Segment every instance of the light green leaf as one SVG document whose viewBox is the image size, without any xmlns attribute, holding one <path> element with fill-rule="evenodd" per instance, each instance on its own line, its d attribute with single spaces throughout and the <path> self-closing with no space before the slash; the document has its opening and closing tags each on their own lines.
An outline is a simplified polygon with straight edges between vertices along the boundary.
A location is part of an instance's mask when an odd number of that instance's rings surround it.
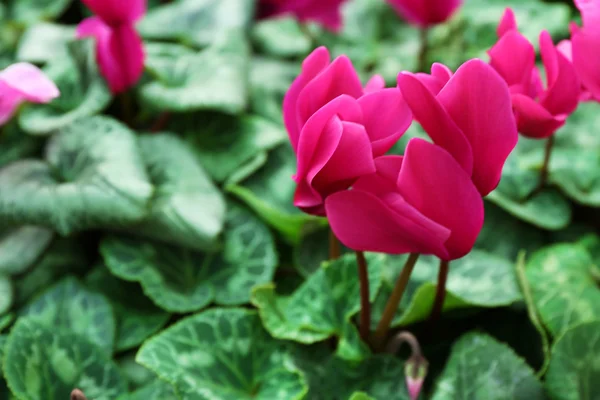
<svg viewBox="0 0 600 400">
<path fill-rule="evenodd" d="M 247 103 L 249 60 L 249 47 L 245 37 L 237 32 L 233 32 L 206 49 L 196 53 L 185 54 L 165 60 L 165 50 L 147 55 L 146 66 L 156 77 L 157 79 L 141 86 L 139 93 L 142 102 L 149 107 L 163 111 L 186 112 L 209 109 L 232 114 L 237 114 L 243 111 Z M 163 47 L 170 46 L 164 43 Z"/>
<path fill-rule="evenodd" d="M 533 298 L 544 324 L 554 336 L 560 335 L 570 327 L 580 323 L 600 319 L 600 290 L 595 279 L 599 271 L 583 246 L 575 244 L 560 244 L 535 252 L 528 261 L 526 267 L 526 275 L 531 287 Z"/>
<path fill-rule="evenodd" d="M 283 112 L 282 107 L 284 96 L 287 91 L 294 80 L 300 72 L 299 65 L 295 62 L 256 56 L 252 58 L 250 76 L 250 91 L 252 111 L 280 125 L 282 124 L 282 118 Z"/>
<path fill-rule="evenodd" d="M 322 268 L 312 275 L 289 297 L 277 296 L 274 285 L 267 285 L 254 289 L 252 296 L 252 303 L 257 306 L 264 325 L 271 335 L 279 339 L 292 340 L 306 344 L 311 344 L 333 337 L 339 338 L 338 353 L 343 358 L 358 360 L 363 359 L 369 352 L 367 346 L 361 342 L 351 320 L 360 310 L 360 294 L 357 267 L 354 255 L 347 255 L 335 261 L 324 263 Z M 381 272 L 385 257 L 381 254 L 368 256 L 369 283 L 371 299 L 374 299 L 381 283 Z"/>
<path fill-rule="evenodd" d="M 459 339 L 457 343 L 453 346 L 449 361 L 437 383 L 432 400 L 460 400 L 471 399 L 504 400 L 508 398 L 516 400 L 546 400 L 542 384 L 535 377 L 530 367 L 509 347 L 484 334 L 476 333 L 468 333 Z"/>
<path fill-rule="evenodd" d="M 48 104 L 28 104 L 19 115 L 19 124 L 24 131 L 33 135 L 47 135 L 70 124 L 79 119 L 97 114 L 106 108 L 110 102 L 111 96 L 104 80 L 98 71 L 95 52 L 95 42 L 91 39 L 68 42 L 68 56 L 62 57 L 56 57 L 43 69 L 49 78 L 55 82 L 60 92 L 60 96 Z"/>
<path fill-rule="evenodd" d="M 12 283 L 9 277 L 5 275 L 0 274 L 0 315 L 1 315 L 9 311 L 13 303 L 14 297 L 14 292 Z"/>
<path fill-rule="evenodd" d="M 298 400 L 304 398 L 307 388 L 301 373 L 295 368 L 283 342 L 274 341 L 264 329 L 259 318 L 255 312 L 241 309 L 213 309 L 184 319 L 161 333 L 144 344 L 138 353 L 137 361 L 153 370 L 162 378 L 174 384 L 179 395 L 190 400 L 250 399 L 265 400 Z"/>
<path fill-rule="evenodd" d="M 10 3 L 11 16 L 14 20 L 27 25 L 43 20 L 54 19 L 58 17 L 68 8 L 72 1 L 73 0 L 11 0 Z"/>
<path fill-rule="evenodd" d="M 600 319 L 572 327 L 564 332 L 555 343 L 552 350 L 552 356 L 546 378 L 546 387 L 552 399 L 559 400 L 595 400 L 600 392 L 600 364 L 597 360 L 600 356 Z"/>
<path fill-rule="evenodd" d="M 163 381 L 159 380 L 154 380 L 154 382 L 147 385 L 131 393 L 123 395 L 117 399 L 119 400 L 178 400 L 181 398 L 176 395 L 172 385 Z"/>
<path fill-rule="evenodd" d="M 31 317 L 51 328 L 55 328 L 80 335 L 100 347 L 110 354 L 114 346 L 116 325 L 112 308 L 108 300 L 103 295 L 92 292 L 72 277 L 67 277 L 43 293 L 19 312 L 20 317 Z"/>
<path fill-rule="evenodd" d="M 222 231 L 225 220 L 225 201 L 221 193 L 212 182 L 196 158 L 192 150 L 176 136 L 168 134 L 143 135 L 139 140 L 140 149 L 150 177 L 156 188 L 152 202 L 149 216 L 138 226 L 131 228 L 133 232 L 175 244 L 200 250 L 213 249 L 218 236 Z"/>
<path fill-rule="evenodd" d="M 37 160 L 25 160 L 14 163 L 0 170 L 0 220 L 7 223 L 28 224 L 50 227 L 62 234 L 66 235 L 78 230 L 101 227 L 122 227 L 142 219 L 146 215 L 148 202 L 153 189 L 147 178 L 145 169 L 138 151 L 135 135 L 126 127 L 113 119 L 105 117 L 93 117 L 78 121 L 63 129 L 50 140 L 46 152 L 47 164 Z"/>
<path fill-rule="evenodd" d="M 168 322 L 169 314 L 157 308 L 143 293 L 139 286 L 113 277 L 104 267 L 98 267 L 87 277 L 86 282 L 91 289 L 103 294 L 110 302 L 116 318 L 116 328 L 115 351 L 123 351 L 139 346 L 143 341 L 162 328 Z"/>
<path fill-rule="evenodd" d="M 214 43 L 232 31 L 237 30 L 241 31 L 246 30 L 252 21 L 254 13 L 254 1 L 250 0 L 180 0 L 152 9 L 148 13 L 138 26 L 139 31 L 145 39 L 176 40 L 186 44 L 202 47 Z"/>
<path fill-rule="evenodd" d="M 252 38 L 259 50 L 267 54 L 283 58 L 287 57 L 302 56 L 308 54 L 311 49 L 311 40 L 303 32 L 298 22 L 294 18 L 288 17 L 283 17 L 264 20 L 256 24 L 253 28 L 252 33 Z"/>
<path fill-rule="evenodd" d="M 21 400 L 61 400 L 68 399 L 73 388 L 78 387 L 92 400 L 112 400 L 127 390 L 126 383 L 116 366 L 102 350 L 90 342 L 83 336 L 58 329 L 31 318 L 21 318 L 12 330 L 5 347 L 4 367 L 5 377 L 12 392 Z"/>
<path fill-rule="evenodd" d="M 140 282 L 146 294 L 160 307 L 169 311 L 182 313 L 196 311 L 205 307 L 212 302 L 224 305 L 239 305 L 249 301 L 251 288 L 256 285 L 271 282 L 277 261 L 273 238 L 269 230 L 258 219 L 241 207 L 231 204 L 228 208 L 223 251 L 215 254 L 195 252 L 184 248 L 164 245 L 132 238 L 112 237 L 104 240 L 100 248 L 106 264 L 113 274 L 125 280 Z"/>
<path fill-rule="evenodd" d="M 0 231 L 0 273 L 12 275 L 23 273 L 43 254 L 50 244 L 53 238 L 53 232 L 47 229 L 33 226 L 22 226 L 17 228 L 11 229 L 4 231 Z"/>
<path fill-rule="evenodd" d="M 365 393 L 363 392 L 354 392 L 349 399 L 350 400 L 376 400 L 374 399 Z"/>
<path fill-rule="evenodd" d="M 41 22 L 29 27 L 22 35 L 18 44 L 16 56 L 17 60 L 33 63 L 45 63 L 50 61 L 55 58 L 64 58 L 69 57 L 67 43 L 71 41 L 75 36 L 75 27 L 45 22 Z"/>
<path fill-rule="evenodd" d="M 296 166 L 295 157 L 291 148 L 287 143 L 280 146 L 269 154 L 268 162 L 253 175 L 239 184 L 229 185 L 226 190 L 237 196 L 256 212 L 265 221 L 280 232 L 289 243 L 297 243 L 303 230 L 310 230 L 317 226 L 325 226 L 327 223 L 325 219 L 305 214 L 293 206 L 293 196 L 296 185 L 292 178 L 295 172 Z"/>
</svg>

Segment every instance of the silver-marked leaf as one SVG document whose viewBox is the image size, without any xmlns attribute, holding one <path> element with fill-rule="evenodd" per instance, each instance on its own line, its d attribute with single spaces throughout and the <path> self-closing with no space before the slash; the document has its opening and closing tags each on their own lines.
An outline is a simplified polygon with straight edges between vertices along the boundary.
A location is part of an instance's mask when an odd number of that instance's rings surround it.
<svg viewBox="0 0 600 400">
<path fill-rule="evenodd" d="M 141 86 L 139 93 L 142 102 L 151 108 L 164 111 L 185 112 L 201 110 L 216 110 L 232 114 L 240 113 L 245 108 L 247 103 L 249 60 L 249 47 L 245 37 L 238 32 L 233 32 L 204 50 L 165 60 L 165 51 L 161 50 L 158 55 L 148 54 L 146 64 L 147 68 L 157 79 Z M 174 45 L 164 44 L 163 47 Z"/>
<path fill-rule="evenodd" d="M 24 32 L 19 41 L 16 54 L 17 60 L 33 63 L 45 63 L 50 61 L 55 58 L 65 58 L 69 57 L 67 43 L 71 41 L 75 36 L 75 27 L 45 22 L 41 22 L 31 26 Z"/>
<path fill-rule="evenodd" d="M 243 31 L 247 29 L 252 21 L 254 13 L 254 1 L 250 0 L 181 0 L 151 9 L 138 26 L 141 35 L 146 39 L 177 40 L 185 44 L 202 47 L 213 43 L 232 31 Z"/>
<path fill-rule="evenodd" d="M 253 215 L 237 205 L 232 204 L 228 207 L 223 251 L 216 253 L 202 253 L 179 247 L 172 246 L 126 237 L 113 237 L 105 239 L 100 247 L 106 264 L 113 274 L 125 280 L 140 282 L 145 293 L 159 306 L 168 311 L 182 313 L 196 311 L 205 307 L 212 302 L 224 305 L 239 305 L 249 301 L 251 289 L 256 285 L 266 283 L 272 280 L 277 261 L 274 240 L 269 230 Z"/>
<path fill-rule="evenodd" d="M 553 400 L 595 400 L 600 392 L 600 364 L 597 360 L 600 356 L 600 320 L 579 324 L 567 330 L 557 340 L 552 349 L 552 355 L 545 381 L 547 390 Z"/>
<path fill-rule="evenodd" d="M 68 277 L 48 289 L 18 312 L 20 317 L 31 317 L 51 328 L 56 328 L 79 335 L 94 343 L 110 354 L 114 347 L 116 324 L 111 305 L 105 296 L 91 291 L 72 277 Z"/>
<path fill-rule="evenodd" d="M 12 283 L 9 277 L 0 273 L 0 315 L 6 313 L 11 307 L 13 303 L 14 297 L 14 292 Z"/>
<path fill-rule="evenodd" d="M 135 352 L 128 352 L 116 361 L 122 373 L 126 378 L 129 384 L 130 389 L 134 388 L 135 389 L 140 388 L 156 381 L 157 377 L 155 373 L 142 365 L 135 361 Z"/>
<path fill-rule="evenodd" d="M 284 96 L 291 84 L 300 72 L 299 65 L 295 62 L 278 59 L 274 59 L 258 56 L 254 56 L 251 61 L 250 82 L 251 111 L 276 123 L 281 126 L 282 118 L 282 107 Z"/>
<path fill-rule="evenodd" d="M 596 280 L 600 271 L 582 245 L 574 244 L 559 244 L 541 250 L 533 254 L 526 264 L 526 275 L 530 285 L 533 298 L 542 320 L 547 328 L 554 336 L 558 336 L 570 327 L 580 323 L 600 319 L 600 290 Z"/>
<path fill-rule="evenodd" d="M 180 397 L 176 395 L 173 386 L 166 382 L 159 380 L 154 380 L 154 382 L 144 386 L 136 391 L 121 396 L 117 400 L 180 400 Z"/>
<path fill-rule="evenodd" d="M 252 311 L 241 309 L 212 309 L 185 319 L 177 323 L 145 343 L 137 354 L 137 361 L 155 371 L 159 376 L 175 385 L 177 393 L 183 398 L 191 400 L 227 400 L 231 399 L 248 400 L 299 400 L 305 397 L 307 389 L 303 376 L 293 364 L 285 343 L 276 341 L 265 331 L 257 314 Z"/>
<path fill-rule="evenodd" d="M 139 153 L 135 136 L 127 127 L 112 119 L 105 117 L 93 117 L 75 122 L 54 135 L 48 144 L 46 156 L 48 163 L 36 160 L 25 160 L 14 163 L 0 170 L 0 221 L 8 223 L 29 224 L 50 227 L 64 235 L 80 230 L 99 227 L 121 227 L 140 220 L 145 217 L 153 188 L 149 182 Z"/>
<path fill-rule="evenodd" d="M 538 381 L 530 367 L 509 347 L 484 334 L 478 333 L 468 333 L 460 338 L 454 345 L 449 359 L 443 372 L 436 385 L 432 400 L 456 400 L 475 399 L 498 400 L 512 399 L 517 400 L 546 400 L 542 383 Z"/>
<path fill-rule="evenodd" d="M 258 23 L 253 27 L 252 36 L 254 42 L 260 50 L 269 55 L 283 58 L 287 57 L 302 56 L 308 54 L 311 49 L 311 40 L 302 30 L 298 21 L 290 17 L 281 17 L 279 18 L 268 19 Z"/>
<path fill-rule="evenodd" d="M 10 0 L 10 5 L 11 15 L 14 20 L 27 25 L 32 24 L 38 21 L 53 19 L 60 16 L 69 6 L 73 0 Z"/>
<path fill-rule="evenodd" d="M 252 295 L 252 303 L 257 306 L 264 325 L 271 335 L 279 339 L 292 340 L 306 344 L 311 344 L 333 337 L 339 338 L 338 353 L 343 359 L 362 360 L 370 352 L 365 344 L 361 342 L 350 319 L 360 311 L 360 297 L 357 267 L 354 255 L 347 255 L 335 261 L 324 263 L 323 267 L 310 276 L 291 296 L 285 297 L 277 295 L 273 284 L 256 288 Z M 369 279 L 371 300 L 375 298 L 381 283 L 381 271 L 385 262 L 385 255 L 369 255 L 368 260 Z"/>
<path fill-rule="evenodd" d="M 48 104 L 28 104 L 19 115 L 19 124 L 24 131 L 33 135 L 47 135 L 70 124 L 76 120 L 98 114 L 107 107 L 111 99 L 111 95 L 103 78 L 98 71 L 95 52 L 95 44 L 93 40 L 87 39 L 67 43 L 68 56 L 53 58 L 49 64 L 44 68 L 44 72 L 55 82 L 60 91 L 60 96 Z"/>
<path fill-rule="evenodd" d="M 127 390 L 126 383 L 113 362 L 105 352 L 82 336 L 49 326 L 35 319 L 21 317 L 12 330 L 5 347 L 4 368 L 5 377 L 12 392 L 21 400 L 63 400 L 68 399 L 73 388 L 78 387 L 92 400 L 112 400 Z"/>
<path fill-rule="evenodd" d="M 326 219 L 312 216 L 304 213 L 293 206 L 293 196 L 296 185 L 291 177 L 295 174 L 296 166 L 295 156 L 289 144 L 283 144 L 269 154 L 268 162 L 253 175 L 238 184 L 229 185 L 226 189 L 241 199 L 270 225 L 281 233 L 288 242 L 295 243 L 299 241 L 302 231 L 313 226 L 325 226 L 327 223 Z"/>
<path fill-rule="evenodd" d="M 207 175 L 192 150 L 176 136 L 168 134 L 143 135 L 139 140 L 140 150 L 151 180 L 156 187 L 149 216 L 138 226 L 131 228 L 133 232 L 175 244 L 200 250 L 209 250 L 214 248 L 218 236 L 222 231 L 225 220 L 225 199 Z"/>
<path fill-rule="evenodd" d="M 11 229 L 4 231 L 0 231 L 0 273 L 12 275 L 23 273 L 43 254 L 50 244 L 54 236 L 53 232 L 47 229 L 33 226 L 22 226 L 17 228 Z"/>
<path fill-rule="evenodd" d="M 159 330 L 166 324 L 169 318 L 169 314 L 157 308 L 143 293 L 139 285 L 127 282 L 114 277 L 103 266 L 97 268 L 87 277 L 86 282 L 91 289 L 103 294 L 110 301 L 116 320 L 116 327 L 115 350 L 120 351 L 128 350 L 139 345 L 146 339 Z"/>
</svg>

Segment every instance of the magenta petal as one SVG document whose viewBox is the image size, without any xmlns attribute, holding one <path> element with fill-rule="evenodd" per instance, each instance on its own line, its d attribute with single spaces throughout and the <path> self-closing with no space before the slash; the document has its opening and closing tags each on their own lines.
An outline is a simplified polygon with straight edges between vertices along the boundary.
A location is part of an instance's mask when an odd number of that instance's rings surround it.
<svg viewBox="0 0 600 400">
<path fill-rule="evenodd" d="M 398 83 L 404 97 L 413 113 L 414 119 L 418 121 L 433 141 L 433 142 L 449 151 L 468 174 L 471 174 L 473 169 L 473 155 L 471 146 L 467 138 L 453 120 L 440 103 L 418 78 L 411 74 L 405 73 L 401 73 L 398 77 Z"/>
<path fill-rule="evenodd" d="M 300 132 L 305 121 L 300 122 L 298 118 L 297 103 L 299 94 L 305 86 L 329 65 L 330 59 L 329 51 L 324 47 L 319 47 L 312 52 L 302 63 L 302 72 L 294 81 L 284 97 L 283 106 L 283 116 L 285 125 L 294 151 L 297 151 L 298 140 Z"/>
<path fill-rule="evenodd" d="M 144 15 L 146 11 L 146 0 L 81 0 L 89 9 L 106 23 L 112 26 L 117 26 L 123 24 L 132 24 Z"/>
<path fill-rule="evenodd" d="M 55 84 L 37 67 L 28 63 L 17 63 L 8 67 L 0 72 L 0 80 L 4 85 L 0 94 L 1 98 L 18 96 L 27 101 L 38 103 L 46 103 L 59 96 L 59 91 Z M 7 88 L 11 89 L 7 93 Z"/>
<path fill-rule="evenodd" d="M 600 1 L 596 0 L 574 0 L 574 3 L 581 13 L 583 23 L 583 27 L 587 29 L 592 29 L 596 31 L 600 31 Z"/>
<path fill-rule="evenodd" d="M 427 218 L 405 201 L 396 193 L 385 201 L 370 193 L 357 190 L 351 190 L 336 193 L 328 197 L 325 201 L 325 206 L 330 225 L 337 238 L 346 246 L 352 249 L 360 251 L 371 251 L 395 254 L 411 253 L 434 254 L 447 254 L 444 247 L 444 243 L 450 235 L 450 231 L 442 226 Z"/>
<path fill-rule="evenodd" d="M 119 66 L 120 79 L 113 82 L 109 82 L 112 92 L 116 94 L 122 92 L 135 85 L 142 76 L 144 69 L 144 55 L 143 43 L 139 35 L 133 27 L 129 25 L 125 25 L 115 29 L 109 40 L 109 46 L 110 52 Z"/>
<path fill-rule="evenodd" d="M 518 29 L 515 16 L 513 11 L 511 8 L 507 8 L 504 13 L 498 26 L 497 31 L 497 36 L 500 38 L 510 31 Z"/>
<path fill-rule="evenodd" d="M 381 75 L 374 75 L 366 84 L 364 89 L 364 93 L 366 94 L 374 92 L 381 90 L 385 88 L 385 81 Z"/>
<path fill-rule="evenodd" d="M 511 104 L 511 99 L 507 85 L 497 72 L 483 61 L 474 59 L 462 65 L 438 96 L 440 102 L 471 144 L 473 159 L 473 170 L 472 179 L 483 197 L 494 189 L 499 183 L 503 166 L 508 156 L 517 144 L 518 134 Z"/>
<path fill-rule="evenodd" d="M 573 64 L 584 86 L 596 97 L 600 97 L 600 50 L 600 34 L 590 34 L 585 28 L 572 35 Z"/>
<path fill-rule="evenodd" d="M 386 153 L 400 138 L 405 133 L 412 121 L 412 114 L 407 104 L 403 99 L 402 94 L 398 88 L 390 88 L 368 94 L 360 98 L 358 102 L 363 112 L 363 122 L 372 143 L 373 149 L 373 157 L 379 157 Z"/>
<path fill-rule="evenodd" d="M 453 73 L 450 68 L 443 64 L 437 62 L 432 64 L 431 71 L 431 75 L 437 79 L 444 85 L 448 82 L 453 75 Z"/>
<path fill-rule="evenodd" d="M 566 116 L 555 116 L 534 100 L 524 95 L 516 94 L 512 96 L 512 101 L 517 123 L 518 130 L 525 136 L 538 139 L 549 137 L 559 128 L 565 124 Z"/>
<path fill-rule="evenodd" d="M 490 64 L 504 79 L 509 86 L 516 85 L 522 85 L 527 88 L 531 75 L 531 71 L 534 67 L 535 63 L 535 50 L 531 43 L 521 34 L 517 31 L 508 31 L 488 52 L 490 59 Z"/>
<path fill-rule="evenodd" d="M 387 0 L 407 21 L 424 27 L 444 22 L 455 12 L 462 2 L 462 0 Z"/>
<path fill-rule="evenodd" d="M 400 172 L 403 159 L 403 156 L 390 155 L 379 157 L 374 160 L 376 171 L 374 174 L 364 176 L 357 180 L 353 185 L 353 190 L 365 191 L 380 197 L 388 194 L 397 192 L 397 180 Z"/>
<path fill-rule="evenodd" d="M 445 245 L 450 259 L 460 258 L 470 252 L 483 225 L 484 214 L 483 201 L 480 194 L 468 175 L 447 151 L 440 147 L 420 139 L 416 138 L 409 141 L 398 180 L 399 191 L 406 201 L 417 209 L 427 217 L 449 229 L 452 233 Z M 437 254 L 443 259 L 443 255 Z"/>
</svg>

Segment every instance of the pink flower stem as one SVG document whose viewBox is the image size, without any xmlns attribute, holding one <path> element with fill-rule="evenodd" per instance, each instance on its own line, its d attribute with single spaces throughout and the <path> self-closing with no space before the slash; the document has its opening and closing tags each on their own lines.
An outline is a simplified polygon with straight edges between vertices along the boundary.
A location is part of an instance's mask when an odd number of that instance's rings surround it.
<svg viewBox="0 0 600 400">
<path fill-rule="evenodd" d="M 368 271 L 367 264 L 363 251 L 356 251 L 356 258 L 358 266 L 358 273 L 360 285 L 361 310 L 360 317 L 360 324 L 359 329 L 361 338 L 365 341 L 367 341 L 370 333 L 371 313 L 370 304 Z"/>
<path fill-rule="evenodd" d="M 446 286 L 449 269 L 449 261 L 440 260 L 440 264 L 437 281 L 436 292 L 434 301 L 429 319 L 430 323 L 435 323 L 440 316 L 441 315 L 446 295 Z"/>
<path fill-rule="evenodd" d="M 421 27 L 419 31 L 419 45 L 420 45 L 418 57 L 417 71 L 422 72 L 426 72 L 427 66 L 427 54 L 429 49 L 428 36 L 429 28 L 425 27 Z"/>
<path fill-rule="evenodd" d="M 397 280 L 394 288 L 386 304 L 384 311 L 373 338 L 373 343 L 376 349 L 381 349 L 388 334 L 393 319 L 395 315 L 417 260 L 420 254 L 412 253 L 406 262 Z"/>
<path fill-rule="evenodd" d="M 329 260 L 334 260 L 340 257 L 341 253 L 340 243 L 339 241 L 332 230 L 330 228 L 329 233 Z"/>
</svg>

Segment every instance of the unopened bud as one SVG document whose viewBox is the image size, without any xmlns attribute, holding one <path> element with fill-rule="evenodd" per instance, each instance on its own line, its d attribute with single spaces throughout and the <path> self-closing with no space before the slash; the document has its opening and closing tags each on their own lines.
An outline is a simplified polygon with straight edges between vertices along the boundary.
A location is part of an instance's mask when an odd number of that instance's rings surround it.
<svg viewBox="0 0 600 400">
<path fill-rule="evenodd" d="M 409 395 L 412 400 L 417 400 L 422 389 L 422 387 L 428 371 L 428 363 L 424 358 L 420 357 L 412 357 L 405 363 L 405 374 L 407 387 Z"/>
<path fill-rule="evenodd" d="M 70 399 L 71 400 L 87 400 L 86 396 L 84 394 L 80 389 L 75 389 L 71 392 Z"/>
</svg>

